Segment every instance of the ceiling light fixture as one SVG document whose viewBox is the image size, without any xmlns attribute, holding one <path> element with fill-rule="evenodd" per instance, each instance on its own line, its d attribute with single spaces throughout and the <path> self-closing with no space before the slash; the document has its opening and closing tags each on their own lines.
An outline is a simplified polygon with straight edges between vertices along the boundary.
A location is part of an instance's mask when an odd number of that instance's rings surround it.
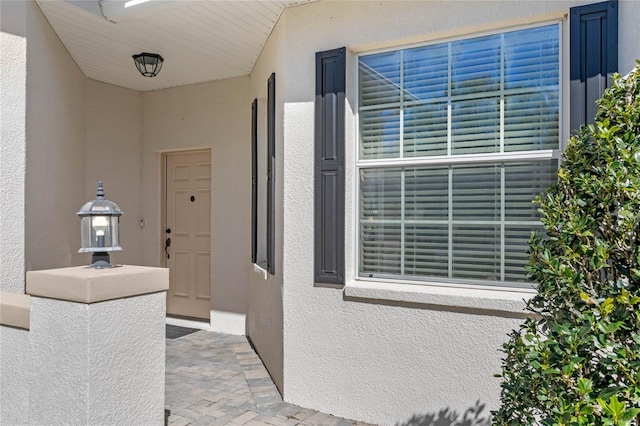
<svg viewBox="0 0 640 426">
<path fill-rule="evenodd" d="M 138 70 L 143 76 L 148 77 L 153 77 L 157 75 L 160 71 L 164 60 L 162 56 L 158 54 L 144 52 L 139 54 L 132 56 L 135 64 Z"/>
</svg>

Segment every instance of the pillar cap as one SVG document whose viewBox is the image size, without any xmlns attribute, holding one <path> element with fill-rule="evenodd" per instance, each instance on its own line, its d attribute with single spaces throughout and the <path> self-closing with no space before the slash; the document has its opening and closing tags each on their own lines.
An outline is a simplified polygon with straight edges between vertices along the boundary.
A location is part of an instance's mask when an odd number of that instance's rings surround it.
<svg viewBox="0 0 640 426">
<path fill-rule="evenodd" d="M 30 296 L 25 294 L 15 293 L 0 291 L 0 325 L 4 325 L 29 330 L 30 326 Z"/>
<path fill-rule="evenodd" d="M 85 267 L 75 267 L 36 271 L 28 271 L 26 275 L 26 292 L 32 296 L 56 299 L 87 304 L 136 296 L 169 290 L 169 269 L 164 268 L 125 265 L 121 267 L 106 269 L 97 269 Z"/>
</svg>

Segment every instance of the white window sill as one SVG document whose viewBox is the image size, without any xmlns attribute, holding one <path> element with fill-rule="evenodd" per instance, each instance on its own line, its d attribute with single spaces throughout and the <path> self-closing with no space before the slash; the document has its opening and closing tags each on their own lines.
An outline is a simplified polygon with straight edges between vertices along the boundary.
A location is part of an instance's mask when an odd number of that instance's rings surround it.
<svg viewBox="0 0 640 426">
<path fill-rule="evenodd" d="M 503 313 L 525 315 L 526 302 L 536 294 L 533 290 L 509 288 L 505 289 L 458 287 L 444 285 L 430 284 L 426 285 L 355 280 L 346 283 L 344 287 L 345 296 L 357 299 L 364 299 L 369 302 L 377 300 L 383 303 L 387 301 L 414 304 L 442 306 L 462 310 L 472 310 L 491 311 Z"/>
</svg>

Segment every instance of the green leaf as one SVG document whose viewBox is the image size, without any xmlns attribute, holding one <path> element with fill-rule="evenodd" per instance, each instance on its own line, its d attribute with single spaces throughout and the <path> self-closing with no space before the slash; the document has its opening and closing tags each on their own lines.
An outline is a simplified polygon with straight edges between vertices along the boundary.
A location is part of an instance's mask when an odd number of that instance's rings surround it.
<svg viewBox="0 0 640 426">
<path fill-rule="evenodd" d="M 585 378 L 580 378 L 577 383 L 579 391 L 581 395 L 585 395 L 591 392 L 593 388 L 593 381 L 589 379 Z"/>
</svg>

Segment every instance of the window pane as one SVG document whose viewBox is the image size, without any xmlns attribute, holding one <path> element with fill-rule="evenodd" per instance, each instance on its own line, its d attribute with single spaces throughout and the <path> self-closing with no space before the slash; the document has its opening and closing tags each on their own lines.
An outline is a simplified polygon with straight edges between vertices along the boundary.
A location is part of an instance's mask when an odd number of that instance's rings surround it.
<svg viewBox="0 0 640 426">
<path fill-rule="evenodd" d="M 436 103 L 434 104 L 425 104 L 413 107 L 405 108 L 404 113 L 404 157 L 424 156 L 443 155 L 447 154 L 447 103 Z"/>
<path fill-rule="evenodd" d="M 360 155 L 362 159 L 373 159 L 398 157 L 400 149 L 400 112 L 399 108 L 366 110 L 360 112 Z"/>
<path fill-rule="evenodd" d="M 368 223 L 361 223 L 360 230 L 360 272 L 363 274 L 392 274 L 397 275 L 401 273 L 401 258 L 400 254 L 401 250 L 401 226 L 396 224 Z"/>
<path fill-rule="evenodd" d="M 500 220 L 501 175 L 500 166 L 496 165 L 490 165 L 488 166 L 459 166 L 453 168 L 453 217 L 458 220 L 462 219 L 467 220 Z"/>
<path fill-rule="evenodd" d="M 388 103 L 400 102 L 400 52 L 392 52 L 360 57 L 359 70 L 360 96 L 359 95 L 360 106 L 378 105 Z"/>
<path fill-rule="evenodd" d="M 526 227 L 520 226 L 505 226 L 505 281 L 518 282 L 522 282 L 527 281 L 526 276 L 526 271 L 525 267 L 528 263 L 529 259 L 528 248 L 528 241 L 533 230 L 542 230 L 541 226 Z"/>
<path fill-rule="evenodd" d="M 499 98 L 492 97 L 489 98 L 459 101 L 453 104 L 452 109 L 452 153 L 456 155 L 465 154 L 488 153 L 499 152 L 500 140 Z"/>
<path fill-rule="evenodd" d="M 362 220 L 399 220 L 401 217 L 401 173 L 399 169 L 364 169 L 360 171 L 360 190 L 361 196 L 360 215 Z"/>
<path fill-rule="evenodd" d="M 409 224 L 405 226 L 405 275 L 414 276 L 423 276 L 448 277 L 448 225 L 431 225 Z"/>
<path fill-rule="evenodd" d="M 533 203 L 533 199 L 557 181 L 556 174 L 559 163 L 555 160 L 540 161 L 529 163 L 518 163 L 505 165 L 505 220 L 531 221 L 535 221 L 539 220 L 538 206 Z"/>
<path fill-rule="evenodd" d="M 407 220 L 422 220 L 426 219 L 437 220 L 448 220 L 448 186 L 449 166 L 440 167 L 413 169 L 407 169 L 405 172 L 405 216 Z"/>
<path fill-rule="evenodd" d="M 404 101 L 427 100 L 431 100 L 448 96 L 448 44 L 440 44 L 438 45 L 409 49 L 404 52 Z"/>
<path fill-rule="evenodd" d="M 463 278 L 500 281 L 500 226 L 474 225 L 454 225 L 453 230 L 453 276 L 457 278 Z"/>
<path fill-rule="evenodd" d="M 549 90 L 505 96 L 504 150 L 508 152 L 516 151 L 557 149 L 559 145 L 559 103 L 557 87 L 556 90 Z"/>
<path fill-rule="evenodd" d="M 517 92 L 505 94 L 505 151 L 513 151 L 551 149 L 557 149 L 559 145 L 559 121 L 558 117 L 559 103 L 558 97 L 559 87 L 559 37 L 557 24 L 543 27 L 512 32 L 504 34 L 505 54 L 504 89 Z"/>
<path fill-rule="evenodd" d="M 559 33 L 557 24 L 543 27 L 510 32 L 504 35 L 504 57 L 505 89 L 530 88 L 542 88 L 548 86 L 557 86 L 559 75 Z"/>
<path fill-rule="evenodd" d="M 451 71 L 452 75 L 452 95 L 474 94 L 499 90 L 500 86 L 500 35 L 477 38 L 451 43 L 452 57 Z"/>
</svg>

